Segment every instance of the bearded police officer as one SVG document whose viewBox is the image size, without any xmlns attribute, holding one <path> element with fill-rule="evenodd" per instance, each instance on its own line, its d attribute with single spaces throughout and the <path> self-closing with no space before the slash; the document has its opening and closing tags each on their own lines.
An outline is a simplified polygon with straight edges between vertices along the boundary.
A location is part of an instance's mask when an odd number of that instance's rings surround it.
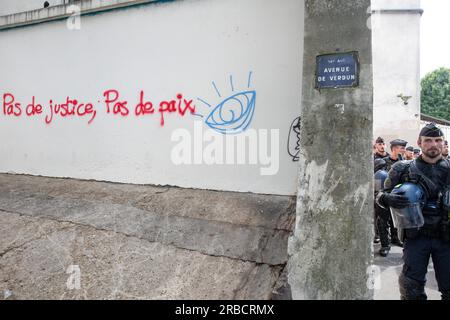
<svg viewBox="0 0 450 320">
<path fill-rule="evenodd" d="M 382 137 L 378 137 L 375 142 L 374 147 L 374 160 L 377 159 L 382 159 L 390 155 L 388 154 L 385 150 L 385 143 L 383 138 Z"/>
<path fill-rule="evenodd" d="M 399 278 L 400 291 L 402 300 L 423 300 L 427 299 L 425 292 L 426 275 L 430 257 L 432 258 L 437 282 L 443 300 L 450 300 L 450 232 L 449 226 L 450 204 L 450 162 L 442 157 L 444 142 L 443 132 L 435 124 L 430 123 L 421 130 L 418 143 L 422 150 L 422 155 L 414 161 L 402 161 L 395 164 L 390 171 L 384 186 L 384 190 L 377 195 L 377 202 L 380 206 L 391 209 L 404 241 L 403 259 L 404 263 L 402 272 Z"/>
</svg>

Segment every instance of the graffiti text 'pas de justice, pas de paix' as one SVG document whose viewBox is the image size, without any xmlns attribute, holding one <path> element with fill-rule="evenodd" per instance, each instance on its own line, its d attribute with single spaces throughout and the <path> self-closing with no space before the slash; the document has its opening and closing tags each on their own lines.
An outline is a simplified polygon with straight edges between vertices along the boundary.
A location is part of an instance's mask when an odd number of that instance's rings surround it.
<svg viewBox="0 0 450 320">
<path fill-rule="evenodd" d="M 82 102 L 75 98 L 67 97 L 63 103 L 57 103 L 50 98 L 48 105 L 43 105 L 37 100 L 36 96 L 32 96 L 28 104 L 24 104 L 16 99 L 13 93 L 7 92 L 2 95 L 2 113 L 6 116 L 13 116 L 18 117 L 24 115 L 30 117 L 45 114 L 45 123 L 50 124 L 57 116 L 64 117 L 85 117 L 89 119 L 87 124 L 91 124 L 97 115 L 97 109 L 94 102 Z M 160 125 L 164 126 L 165 121 L 164 116 L 167 113 L 176 113 L 180 116 L 184 116 L 188 111 L 195 114 L 195 106 L 192 99 L 185 99 L 182 93 L 178 93 L 174 99 L 160 101 L 156 104 L 145 98 L 145 93 L 142 89 L 137 97 L 137 101 L 134 105 L 128 101 L 121 98 L 118 90 L 112 89 L 103 91 L 103 99 L 96 102 L 103 104 L 103 109 L 108 114 L 119 115 L 124 117 L 133 114 L 137 116 L 151 115 L 156 113 L 160 113 Z"/>
</svg>

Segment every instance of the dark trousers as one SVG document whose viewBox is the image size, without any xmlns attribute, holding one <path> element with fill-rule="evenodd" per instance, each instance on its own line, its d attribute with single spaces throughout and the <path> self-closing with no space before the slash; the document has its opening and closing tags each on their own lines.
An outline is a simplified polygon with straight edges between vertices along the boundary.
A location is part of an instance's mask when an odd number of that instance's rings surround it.
<svg viewBox="0 0 450 320">
<path fill-rule="evenodd" d="M 403 300 L 423 300 L 427 299 L 424 288 L 426 283 L 426 275 L 430 257 L 431 256 L 433 263 L 439 290 L 441 292 L 443 300 L 450 300 L 450 243 L 444 243 L 442 239 L 436 238 L 432 238 L 422 235 L 415 238 L 410 238 L 406 237 L 404 244 L 403 254 L 404 264 L 402 272 L 399 279 L 401 298 Z"/>
<path fill-rule="evenodd" d="M 399 237 L 397 228 L 395 228 L 394 223 L 392 217 L 389 210 L 389 219 L 388 223 L 389 225 L 390 235 L 391 241 L 397 242 L 399 241 Z"/>
<path fill-rule="evenodd" d="M 378 220 L 377 208 L 376 210 L 377 205 L 375 203 L 374 205 L 374 230 L 375 238 L 380 238 L 379 233 L 377 222 Z"/>
<path fill-rule="evenodd" d="M 391 215 L 390 211 L 382 208 L 375 204 L 375 208 L 377 219 L 376 224 L 380 238 L 381 246 L 384 247 L 389 247 L 390 243 L 390 240 L 397 240 L 398 238 L 397 230 L 394 226 Z"/>
</svg>

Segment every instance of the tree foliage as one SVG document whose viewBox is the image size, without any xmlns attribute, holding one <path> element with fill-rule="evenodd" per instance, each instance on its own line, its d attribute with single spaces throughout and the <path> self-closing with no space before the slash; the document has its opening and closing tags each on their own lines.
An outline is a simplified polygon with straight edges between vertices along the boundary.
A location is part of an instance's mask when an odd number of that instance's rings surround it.
<svg viewBox="0 0 450 320">
<path fill-rule="evenodd" d="M 444 68 L 440 68 L 426 75 L 421 82 L 422 87 L 421 96 L 421 112 L 427 115 L 443 119 L 450 120 L 450 69 Z"/>
</svg>

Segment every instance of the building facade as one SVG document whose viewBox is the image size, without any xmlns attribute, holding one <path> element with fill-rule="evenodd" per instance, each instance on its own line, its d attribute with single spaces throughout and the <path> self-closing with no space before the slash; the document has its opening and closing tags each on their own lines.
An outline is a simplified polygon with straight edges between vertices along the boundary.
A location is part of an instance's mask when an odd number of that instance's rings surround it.
<svg viewBox="0 0 450 320">
<path fill-rule="evenodd" d="M 299 135 L 295 128 L 301 108 L 304 2 L 296 0 L 284 1 L 282 5 L 269 2 L 249 1 L 149 1 L 135 0 L 83 1 L 53 0 L 44 8 L 45 1 L 3 1 L 0 5 L 0 40 L 9 50 L 0 53 L 3 75 L 0 84 L 3 103 L 20 103 L 24 113 L 18 117 L 2 114 L 4 125 L 2 135 L 7 133 L 13 137 L 1 146 L 3 153 L 9 155 L 0 162 L 0 171 L 50 176 L 146 184 L 163 184 L 195 188 L 288 195 L 296 194 L 296 183 Z M 374 87 L 374 138 L 381 136 L 387 141 L 402 137 L 413 145 L 420 126 L 420 74 L 419 70 L 420 22 L 420 0 L 373 0 L 367 11 L 367 26 L 372 29 Z M 60 116 L 50 105 L 62 105 L 73 100 L 92 106 L 92 113 L 82 116 Z M 43 107 L 42 113 L 27 117 L 25 107 L 33 102 Z M 127 102 L 126 110 L 109 110 L 118 102 Z M 181 106 L 176 111 L 161 111 L 171 103 Z M 154 114 L 145 113 L 146 101 L 152 104 Z M 141 112 L 138 116 L 136 108 L 141 102 Z"/>
<path fill-rule="evenodd" d="M 0 5 L 0 42 L 5 49 L 0 54 L 1 77 L 0 82 L 1 97 L 6 110 L 0 114 L 0 135 L 11 137 L 0 144 L 0 172 L 16 173 L 143 184 L 169 185 L 194 188 L 287 195 L 296 194 L 297 163 L 289 151 L 289 140 L 295 152 L 297 135 L 290 137 L 292 123 L 300 114 L 303 44 L 303 1 L 288 0 L 281 3 L 255 0 L 243 1 L 200 0 L 172 1 L 113 0 L 101 1 L 49 1 L 48 8 L 43 8 L 44 1 L 3 1 Z"/>
<path fill-rule="evenodd" d="M 420 6 L 420 0 L 372 0 L 372 21 L 374 92 L 374 140 L 381 135 L 387 142 L 400 138 L 408 141 L 410 145 L 416 146 L 417 135 L 420 129 L 420 20 L 423 11 Z"/>
</svg>

